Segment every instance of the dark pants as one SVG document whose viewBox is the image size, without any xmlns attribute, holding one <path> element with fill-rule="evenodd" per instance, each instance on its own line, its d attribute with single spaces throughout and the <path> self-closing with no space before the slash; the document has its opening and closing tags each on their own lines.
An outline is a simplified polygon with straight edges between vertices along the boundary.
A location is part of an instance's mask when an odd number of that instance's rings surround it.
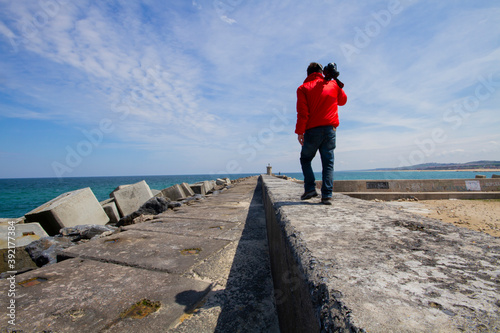
<svg viewBox="0 0 500 333">
<path fill-rule="evenodd" d="M 304 143 L 302 147 L 300 159 L 302 170 L 304 177 L 304 188 L 306 193 L 315 190 L 315 178 L 311 163 L 317 152 L 319 149 L 322 165 L 322 186 L 321 191 L 323 199 L 332 197 L 333 187 L 334 152 L 336 145 L 336 130 L 331 126 L 321 126 L 313 128 L 307 130 L 304 135 Z"/>
</svg>

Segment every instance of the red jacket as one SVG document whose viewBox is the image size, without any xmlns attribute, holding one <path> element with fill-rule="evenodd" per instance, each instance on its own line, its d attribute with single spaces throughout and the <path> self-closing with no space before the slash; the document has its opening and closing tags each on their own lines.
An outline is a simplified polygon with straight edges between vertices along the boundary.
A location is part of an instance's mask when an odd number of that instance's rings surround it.
<svg viewBox="0 0 500 333">
<path fill-rule="evenodd" d="M 297 120 L 295 133 L 301 135 L 308 129 L 320 126 L 332 125 L 336 128 L 339 124 L 338 111 L 338 106 L 346 105 L 347 97 L 345 93 L 337 84 L 335 80 L 325 81 L 322 73 L 313 73 L 306 78 L 304 82 L 297 90 Z"/>
</svg>

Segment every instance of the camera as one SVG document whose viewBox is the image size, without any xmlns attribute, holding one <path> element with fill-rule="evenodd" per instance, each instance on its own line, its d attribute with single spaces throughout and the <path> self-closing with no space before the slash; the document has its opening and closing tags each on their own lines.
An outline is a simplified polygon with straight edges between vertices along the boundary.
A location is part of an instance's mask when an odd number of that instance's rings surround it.
<svg viewBox="0 0 500 333">
<path fill-rule="evenodd" d="M 340 73 L 338 72 L 336 63 L 330 63 L 324 67 L 323 72 L 325 76 L 325 78 L 334 79 L 338 77 Z"/>
<path fill-rule="evenodd" d="M 329 81 L 330 80 L 335 80 L 340 88 L 344 88 L 344 84 L 338 79 L 339 74 L 336 63 L 329 63 L 324 67 L 323 71 L 325 78 L 325 80 Z"/>
</svg>

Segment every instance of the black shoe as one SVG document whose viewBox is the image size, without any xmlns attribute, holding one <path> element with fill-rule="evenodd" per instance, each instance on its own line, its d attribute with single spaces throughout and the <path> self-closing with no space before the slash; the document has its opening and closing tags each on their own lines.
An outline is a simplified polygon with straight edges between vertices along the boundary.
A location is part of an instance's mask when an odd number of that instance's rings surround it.
<svg viewBox="0 0 500 333">
<path fill-rule="evenodd" d="M 332 198 L 330 197 L 326 198 L 322 198 L 321 200 L 321 203 L 327 205 L 332 205 Z"/>
<path fill-rule="evenodd" d="M 318 196 L 317 192 L 314 190 L 309 192 L 304 193 L 301 197 L 301 200 L 307 200 L 313 197 L 314 197 Z"/>
</svg>

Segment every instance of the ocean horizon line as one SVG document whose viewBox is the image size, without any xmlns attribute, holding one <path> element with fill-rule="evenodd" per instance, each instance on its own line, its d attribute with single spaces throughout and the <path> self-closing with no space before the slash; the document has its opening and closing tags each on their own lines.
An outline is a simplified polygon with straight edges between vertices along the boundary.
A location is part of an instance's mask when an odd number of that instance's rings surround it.
<svg viewBox="0 0 500 333">
<path fill-rule="evenodd" d="M 244 172 L 240 173 L 204 173 L 182 174 L 158 174 L 150 175 L 146 174 L 126 175 L 89 175 L 85 176 L 51 177 L 47 176 L 39 177 L 12 177 L 0 178 L 0 180 L 28 179 L 68 179 L 91 178 L 109 178 L 132 177 L 171 177 L 194 176 L 207 176 L 216 177 L 247 175 L 257 175 L 266 174 L 266 172 Z M 478 169 L 413 169 L 378 168 L 374 169 L 340 170 L 334 170 L 334 173 L 345 172 L 395 172 L 393 173 L 402 172 L 500 172 L 500 169 L 487 169 L 489 168 Z M 282 175 L 302 173 L 302 171 L 298 171 L 278 172 Z M 275 171 L 273 174 L 277 174 Z"/>
<path fill-rule="evenodd" d="M 89 176 L 56 178 L 58 177 L 32 178 L 12 178 L 0 179 L 0 218 L 14 218 L 22 216 L 36 208 L 62 194 L 79 189 L 90 187 L 99 202 L 109 198 L 109 194 L 120 185 L 132 184 L 145 180 L 151 189 L 161 190 L 175 184 L 186 183 L 192 184 L 200 181 L 211 180 L 228 177 L 232 180 L 252 176 L 256 176 L 266 173 L 215 174 L 166 175 L 105 176 Z M 472 172 L 460 170 L 453 171 L 447 170 L 440 172 L 423 170 L 419 171 L 400 170 L 390 171 L 371 170 L 355 171 L 340 170 L 334 172 L 334 181 L 351 180 L 385 180 L 408 179 L 473 179 L 478 174 L 477 170 Z M 303 180 L 302 171 L 296 172 L 275 172 L 275 175 L 281 174 L 299 180 Z M 487 172 L 480 172 L 488 178 L 498 171 L 491 171 Z M 316 179 L 321 179 L 321 172 L 315 172 Z"/>
<path fill-rule="evenodd" d="M 27 179 L 65 179 L 88 178 L 106 178 L 133 177 L 171 177 L 194 176 L 225 176 L 252 175 L 257 175 L 266 174 L 266 172 L 242 172 L 240 173 L 204 173 L 182 174 L 158 174 L 150 175 L 146 174 L 126 175 L 98 175 L 76 176 L 57 177 L 55 176 L 51 177 L 47 176 L 39 177 L 14 177 L 0 178 L 0 180 Z M 374 169 L 372 170 L 334 170 L 334 172 L 356 172 L 373 171 L 377 171 Z M 302 173 L 302 171 L 278 172 L 283 175 L 290 174 Z M 274 175 L 278 173 L 273 172 Z"/>
</svg>

